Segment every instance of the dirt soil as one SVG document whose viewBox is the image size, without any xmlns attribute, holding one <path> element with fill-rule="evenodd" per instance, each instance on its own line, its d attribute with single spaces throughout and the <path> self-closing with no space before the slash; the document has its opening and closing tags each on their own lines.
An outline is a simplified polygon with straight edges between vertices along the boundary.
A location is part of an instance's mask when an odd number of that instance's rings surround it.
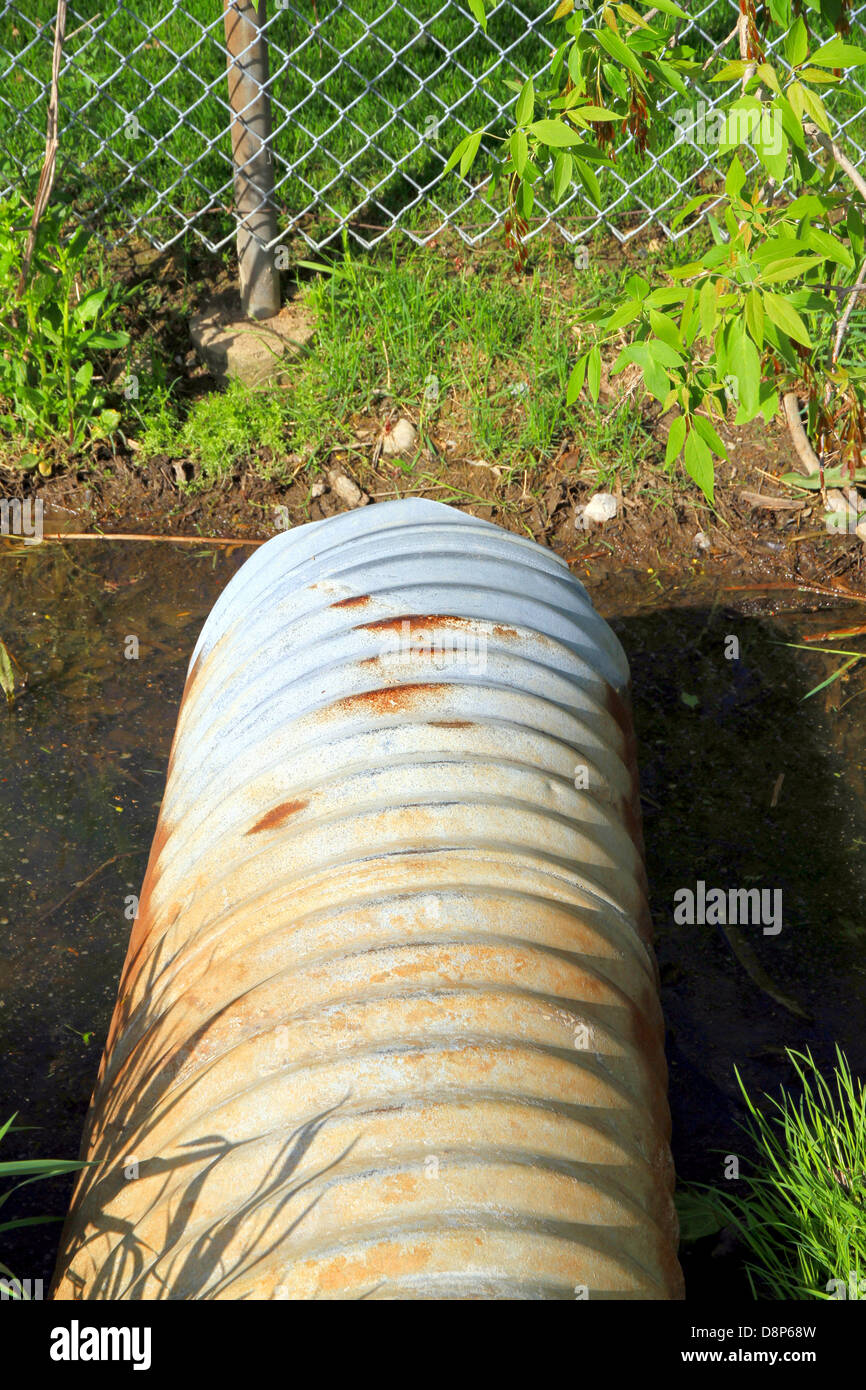
<svg viewBox="0 0 866 1390">
<path fill-rule="evenodd" d="M 626 568 L 655 572 L 727 573 L 755 583 L 788 580 L 866 591 L 866 546 L 854 536 L 827 535 L 820 506 L 792 505 L 792 494 L 778 479 L 799 467 L 784 423 L 721 429 L 730 459 L 716 466 L 716 506 L 711 509 L 681 471 L 672 478 L 648 463 L 624 492 L 618 478 L 613 487 L 619 506 L 615 519 L 582 529 L 576 512 L 596 488 L 582 477 L 580 439 L 565 440 L 557 456 L 521 474 L 506 459 L 496 463 L 474 459 L 471 439 L 446 415 L 424 438 L 425 446 L 416 459 L 386 457 L 381 446 L 394 415 L 387 397 L 377 403 L 377 413 L 342 422 L 352 440 L 311 461 L 287 454 L 291 481 L 272 482 L 250 468 L 240 470 L 206 493 L 188 490 L 192 467 L 159 455 L 143 464 L 134 447 L 95 445 L 91 462 L 77 471 L 62 468 L 50 477 L 4 473 L 5 495 L 38 496 L 44 501 L 44 531 L 130 533 L 158 536 L 219 537 L 244 543 L 266 540 L 279 529 L 326 517 L 353 505 L 333 483 L 340 474 L 355 482 L 369 504 L 406 495 L 438 499 L 547 545 L 595 579 Z M 229 269 L 176 252 L 159 255 L 145 246 L 126 245 L 113 253 L 111 270 L 128 285 L 141 281 L 157 289 L 137 315 L 171 355 L 180 393 L 194 399 L 217 386 L 190 346 L 188 317 L 209 296 L 232 285 Z M 629 388 L 628 373 L 617 379 L 616 395 L 603 373 L 601 406 L 610 410 Z M 643 422 L 662 447 L 668 422 L 650 407 Z M 615 249 L 625 264 L 639 270 L 645 249 L 632 243 L 628 251 Z"/>
</svg>

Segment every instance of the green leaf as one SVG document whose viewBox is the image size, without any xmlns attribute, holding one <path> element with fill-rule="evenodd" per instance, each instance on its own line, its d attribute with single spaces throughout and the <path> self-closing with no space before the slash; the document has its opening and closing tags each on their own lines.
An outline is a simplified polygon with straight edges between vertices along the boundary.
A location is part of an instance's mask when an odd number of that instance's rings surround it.
<svg viewBox="0 0 866 1390">
<path fill-rule="evenodd" d="M 804 234 L 809 247 L 818 252 L 826 259 L 850 268 L 854 267 L 854 258 L 849 248 L 841 240 L 830 233 L 819 228 L 809 227 Z"/>
<path fill-rule="evenodd" d="M 737 198 L 745 182 L 746 175 L 739 157 L 734 155 L 728 170 L 725 182 L 725 190 L 728 197 L 732 199 Z"/>
<path fill-rule="evenodd" d="M 572 155 L 566 153 L 560 153 L 556 158 L 554 165 L 553 180 L 554 197 L 557 203 L 561 201 L 571 184 L 573 169 Z"/>
<path fill-rule="evenodd" d="M 862 654 L 856 654 L 848 659 L 842 666 L 823 681 L 812 689 L 802 698 L 805 700 L 825 689 L 829 685 L 846 674 L 850 668 L 863 659 Z M 808 648 L 813 651 L 825 652 L 829 649 L 819 648 Z"/>
<path fill-rule="evenodd" d="M 462 177 L 466 177 L 477 155 L 480 146 L 482 135 L 482 131 L 476 131 L 470 137 L 460 161 L 460 173 Z"/>
<path fill-rule="evenodd" d="M 752 133 L 752 144 L 768 173 L 778 184 L 784 180 L 787 169 L 789 144 L 781 119 L 777 114 L 774 124 L 768 126 L 765 116 Z"/>
<path fill-rule="evenodd" d="M 599 346 L 595 345 L 591 350 L 588 356 L 587 373 L 587 381 L 590 394 L 594 402 L 598 402 L 600 391 L 601 365 L 601 355 Z"/>
<path fill-rule="evenodd" d="M 682 343 L 676 323 L 669 317 L 654 308 L 650 308 L 649 313 L 650 324 L 653 331 L 660 340 L 667 344 L 678 353 L 682 348 Z"/>
<path fill-rule="evenodd" d="M 685 441 L 684 462 L 687 471 L 710 502 L 713 502 L 714 471 L 711 450 L 694 428 L 687 433 Z"/>
<path fill-rule="evenodd" d="M 786 36 L 784 42 L 785 55 L 792 68 L 800 65 L 807 56 L 809 44 L 807 27 L 802 17 L 798 15 Z"/>
<path fill-rule="evenodd" d="M 733 321 L 727 337 L 727 361 L 737 378 L 739 407 L 737 423 L 746 423 L 753 418 L 759 408 L 760 368 L 760 356 L 754 343 L 747 333 L 744 321 Z"/>
<path fill-rule="evenodd" d="M 850 480 L 850 476 L 846 469 L 844 479 L 842 467 L 824 469 L 823 485 L 820 474 L 807 475 L 791 472 L 783 474 L 780 481 L 785 485 L 810 490 L 819 490 L 823 487 L 828 488 L 847 486 Z M 854 481 L 861 482 L 866 478 L 866 469 L 855 470 Z"/>
<path fill-rule="evenodd" d="M 701 289 L 699 299 L 699 310 L 702 335 L 707 341 L 711 340 L 715 328 L 717 313 L 717 303 L 716 284 L 709 276 L 704 282 Z"/>
<path fill-rule="evenodd" d="M 718 1201 L 714 1204 L 711 1197 L 705 1196 L 703 1192 L 678 1189 L 675 1195 L 675 1202 L 679 1223 L 681 1243 L 688 1244 L 720 1231 L 724 1224 L 724 1218 L 718 1211 Z"/>
<path fill-rule="evenodd" d="M 725 113 L 719 145 L 719 153 L 724 154 L 739 145 L 747 143 L 753 138 L 755 130 L 759 128 L 762 114 L 761 103 L 753 96 L 742 96 L 732 103 Z"/>
<path fill-rule="evenodd" d="M 770 63 L 764 62 L 757 66 L 756 75 L 762 81 L 777 95 L 781 93 L 781 86 L 775 70 Z"/>
<path fill-rule="evenodd" d="M 796 309 L 782 295 L 764 291 L 763 296 L 764 307 L 767 315 L 776 326 L 793 339 L 806 347 L 812 347 L 812 342 L 805 324 Z"/>
<path fill-rule="evenodd" d="M 613 64 L 605 61 L 602 65 L 602 72 L 608 84 L 616 95 L 623 101 L 628 95 L 628 85 L 620 70 Z"/>
<path fill-rule="evenodd" d="M 605 322 L 605 330 L 610 332 L 622 327 L 633 321 L 640 316 L 643 308 L 642 300 L 637 299 L 629 299 L 619 306 Z"/>
<path fill-rule="evenodd" d="M 528 157 L 528 141 L 524 131 L 518 128 L 511 133 L 509 145 L 512 160 L 518 175 L 522 178 Z"/>
<path fill-rule="evenodd" d="M 595 173 L 589 165 L 582 159 L 575 158 L 575 168 L 579 179 L 597 207 L 601 206 L 602 201 L 600 189 Z"/>
<path fill-rule="evenodd" d="M 516 103 L 515 110 L 515 121 L 518 126 L 525 126 L 530 122 L 534 113 L 535 97 L 533 80 L 530 76 L 525 82 Z"/>
<path fill-rule="evenodd" d="M 670 467 L 680 455 L 685 438 L 686 430 L 686 417 L 680 414 L 672 421 L 667 440 L 665 456 L 665 467 Z"/>
<path fill-rule="evenodd" d="M 647 307 L 665 307 L 675 304 L 681 304 L 691 296 L 693 296 L 693 287 L 685 289 L 681 287 L 667 286 L 661 286 L 648 295 L 645 301 Z"/>
<path fill-rule="evenodd" d="M 772 387 L 772 383 L 762 383 L 760 405 L 760 410 L 766 424 L 770 424 L 778 412 L 780 403 L 778 391 Z"/>
<path fill-rule="evenodd" d="M 646 20 L 629 4 L 624 0 L 619 0 L 618 8 L 621 15 L 626 19 L 628 23 L 646 29 L 650 27 Z"/>
<path fill-rule="evenodd" d="M 74 316 L 78 322 L 85 323 L 96 318 L 108 294 L 108 290 L 104 289 L 90 293 L 75 307 Z"/>
<path fill-rule="evenodd" d="M 484 0 L 468 0 L 468 5 L 471 13 L 486 34 L 487 27 L 487 23 Z"/>
<path fill-rule="evenodd" d="M 585 86 L 583 75 L 582 63 L 583 59 L 583 50 L 578 43 L 573 43 L 570 47 L 567 63 L 570 78 L 577 88 Z"/>
<path fill-rule="evenodd" d="M 647 70 L 655 78 L 666 81 L 670 87 L 686 99 L 689 100 L 689 91 L 679 71 L 671 63 L 658 59 L 645 58 Z"/>
<path fill-rule="evenodd" d="M 812 67 L 804 67 L 800 69 L 799 76 L 802 82 L 824 84 L 837 84 L 840 80 L 834 71 L 823 71 L 820 69 Z"/>
<path fill-rule="evenodd" d="M 579 114 L 587 118 L 591 121 L 600 122 L 617 121 L 623 119 L 617 113 L 610 111 L 605 108 L 593 105 L 587 105 L 579 107 Z"/>
<path fill-rule="evenodd" d="M 443 170 L 443 174 L 449 173 L 458 163 L 462 158 L 472 138 L 472 132 L 462 138 L 452 152 Z"/>
<path fill-rule="evenodd" d="M 127 346 L 130 340 L 130 335 L 124 332 L 120 333 L 105 334 L 101 333 L 97 334 L 89 333 L 87 339 L 88 348 L 114 350 Z"/>
<path fill-rule="evenodd" d="M 567 52 L 570 46 L 570 40 L 566 40 L 556 51 L 551 63 L 551 74 L 554 79 L 558 78 Z"/>
<path fill-rule="evenodd" d="M 663 339 L 658 337 L 646 339 L 646 345 L 651 359 L 663 367 L 675 369 L 681 367 L 683 359 L 682 352 L 678 351 Z"/>
<path fill-rule="evenodd" d="M 543 144 L 555 148 L 566 147 L 580 144 L 582 139 L 580 134 L 561 120 L 543 119 L 529 124 L 529 132 Z"/>
<path fill-rule="evenodd" d="M 815 255 L 790 258 L 785 258 L 777 262 L 773 262 L 764 269 L 760 276 L 760 284 L 765 285 L 781 283 L 797 278 L 802 279 L 806 272 L 822 262 L 823 258 Z"/>
<path fill-rule="evenodd" d="M 843 68 L 861 65 L 866 62 L 866 51 L 858 47 L 846 43 L 838 38 L 834 38 L 811 55 L 810 62 L 815 65 L 833 68 Z"/>
<path fill-rule="evenodd" d="M 692 420 L 693 426 L 710 449 L 721 458 L 727 458 L 727 453 L 725 446 L 709 419 L 702 415 L 693 415 Z"/>
<path fill-rule="evenodd" d="M 643 70 L 637 58 L 620 38 L 608 29 L 599 29 L 591 34 L 592 39 L 609 53 L 611 57 L 624 65 L 637 77 L 642 88 L 644 87 Z"/>
<path fill-rule="evenodd" d="M 745 304 L 745 313 L 747 326 L 751 335 L 758 347 L 762 347 L 764 339 L 764 312 L 763 303 L 760 293 L 752 288 L 747 294 Z"/>
<path fill-rule="evenodd" d="M 109 434 L 118 427 L 121 417 L 119 411 L 112 409 L 104 409 L 100 414 L 98 424 L 93 427 L 92 432 L 97 438 Z"/>
<path fill-rule="evenodd" d="M 743 75 L 749 65 L 744 60 L 732 60 L 724 64 L 719 71 L 712 76 L 710 80 L 714 82 L 726 82 L 732 80 L 739 80 Z"/>
<path fill-rule="evenodd" d="M 829 119 L 821 98 L 808 87 L 798 81 L 790 84 L 786 94 L 795 113 L 801 120 L 804 114 L 810 118 L 825 133 L 829 134 L 831 130 Z"/>
<path fill-rule="evenodd" d="M 668 15 L 685 20 L 688 19 L 688 14 L 671 0 L 656 0 L 653 8 Z"/>
<path fill-rule="evenodd" d="M 706 193 L 701 193 L 691 198 L 683 205 L 680 208 L 671 221 L 671 228 L 674 230 L 695 211 L 705 203 L 709 201 L 710 195 Z"/>
<path fill-rule="evenodd" d="M 618 356 L 611 371 L 612 376 L 625 368 L 629 363 L 633 362 L 640 366 L 647 390 L 661 402 L 665 402 L 670 390 L 670 382 L 662 362 L 651 349 L 666 346 L 655 340 L 651 340 L 628 344 Z M 679 358 L 676 365 L 680 365 Z"/>
<path fill-rule="evenodd" d="M 586 372 L 588 354 L 584 354 L 578 360 L 569 377 L 566 395 L 566 405 L 571 406 L 577 399 L 583 386 Z"/>
<path fill-rule="evenodd" d="M 801 118 L 796 114 L 787 97 L 779 95 L 774 99 L 771 109 L 781 117 L 783 129 L 789 140 L 793 144 L 802 152 L 806 152 L 806 138 L 803 131 Z"/>
<path fill-rule="evenodd" d="M 8 701 L 11 701 L 15 690 L 15 679 L 10 656 L 4 641 L 0 640 L 0 686 Z"/>
</svg>

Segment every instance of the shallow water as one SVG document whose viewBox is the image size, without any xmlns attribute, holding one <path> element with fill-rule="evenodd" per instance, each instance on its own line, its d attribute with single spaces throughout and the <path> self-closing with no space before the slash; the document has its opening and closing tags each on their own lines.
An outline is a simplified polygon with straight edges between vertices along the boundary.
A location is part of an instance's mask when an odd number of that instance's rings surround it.
<svg viewBox="0 0 866 1390">
<path fill-rule="evenodd" d="M 616 630 L 631 660 L 643 795 L 644 830 L 668 1039 L 675 1158 L 681 1179 L 717 1179 L 724 1154 L 740 1151 L 735 1063 L 752 1091 L 771 1090 L 794 1079 L 783 1048 L 808 1046 L 826 1064 L 838 1039 L 859 1073 L 866 1074 L 866 735 L 860 715 L 864 680 L 856 674 L 803 703 L 803 695 L 842 661 L 786 647 L 806 634 L 866 622 L 866 606 L 806 611 L 831 601 L 809 596 L 724 593 L 719 578 L 693 578 L 674 588 L 655 576 L 628 574 L 589 585 L 596 604 Z M 155 823 L 189 653 L 216 597 L 249 551 L 96 543 L 0 552 L 0 634 L 29 676 L 28 688 L 0 722 L 0 1120 L 16 1109 L 30 1130 L 9 1137 L 2 1156 L 75 1156 L 131 929 L 124 900 L 140 888 Z M 752 925 L 728 934 L 716 926 L 675 926 L 674 894 L 699 880 L 710 887 L 782 890 L 782 930 L 773 936 Z M 683 1254 L 690 1298 L 740 1292 L 737 1257 L 716 1252 L 714 1238 Z M 59 1228 L 46 1225 L 5 1238 L 0 1255 L 22 1278 L 49 1279 Z M 71 1183 L 59 1180 L 26 1189 L 13 1214 L 64 1211 Z M 739 659 L 725 657 L 731 636 L 739 641 Z M 139 641 L 138 659 L 129 658 L 131 636 Z"/>
</svg>

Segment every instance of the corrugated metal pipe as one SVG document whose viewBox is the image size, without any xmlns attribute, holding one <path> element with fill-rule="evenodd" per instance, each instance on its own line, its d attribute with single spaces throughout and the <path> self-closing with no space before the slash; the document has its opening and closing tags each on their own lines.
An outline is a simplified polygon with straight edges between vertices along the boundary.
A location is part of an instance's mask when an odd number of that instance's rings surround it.
<svg viewBox="0 0 866 1390">
<path fill-rule="evenodd" d="M 662 1023 L 646 896 L 627 664 L 620 645 L 564 562 L 536 544 L 437 503 L 408 499 L 361 509 L 278 535 L 245 564 L 217 601 L 193 653 L 169 764 L 167 785 L 82 1148 L 88 1160 L 64 1230 L 54 1297 L 88 1299 L 311 1298 L 680 1298 Z"/>
</svg>

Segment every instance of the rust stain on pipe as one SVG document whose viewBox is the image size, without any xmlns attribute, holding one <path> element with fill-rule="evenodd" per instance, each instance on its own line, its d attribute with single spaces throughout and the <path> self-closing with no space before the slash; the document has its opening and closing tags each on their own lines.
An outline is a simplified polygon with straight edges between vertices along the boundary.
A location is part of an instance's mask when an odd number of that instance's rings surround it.
<svg viewBox="0 0 866 1390">
<path fill-rule="evenodd" d="M 247 833 L 249 835 L 276 828 L 284 824 L 289 818 L 309 805 L 309 799 L 288 801 L 280 804 L 268 812 L 255 823 Z"/>
<path fill-rule="evenodd" d="M 359 595 L 343 599 L 333 603 L 331 607 L 337 609 L 349 608 L 368 604 L 371 600 L 369 595 Z"/>
<path fill-rule="evenodd" d="M 61 1245 L 52 1296 L 59 1299 L 426 1298 L 656 1299 L 681 1297 L 661 1015 L 642 854 L 636 759 L 624 655 L 577 581 L 551 553 L 439 504 L 404 500 L 298 528 L 263 546 L 220 596 L 198 642 L 180 711 L 168 782 L 81 1151 L 93 1164 L 79 1177 Z M 466 636 L 443 653 L 436 641 L 450 633 Z M 358 626 L 361 590 L 374 618 Z M 394 630 L 414 638 L 394 649 Z M 418 649 L 416 624 L 431 640 Z"/>
</svg>

